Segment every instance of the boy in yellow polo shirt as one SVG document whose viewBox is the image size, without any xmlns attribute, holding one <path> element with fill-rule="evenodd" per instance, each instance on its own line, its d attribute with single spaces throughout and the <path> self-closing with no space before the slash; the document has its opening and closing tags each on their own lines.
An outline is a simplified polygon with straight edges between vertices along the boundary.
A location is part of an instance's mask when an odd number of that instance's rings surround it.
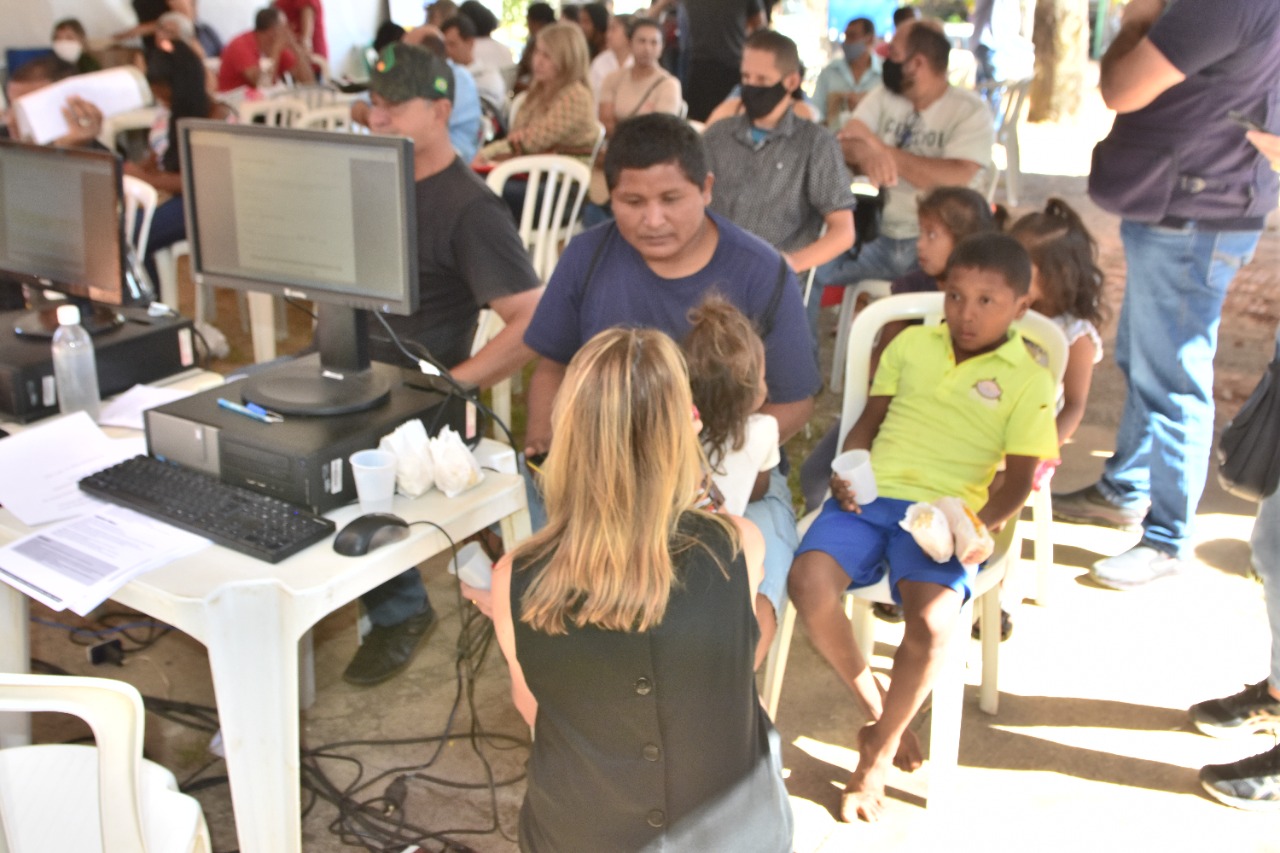
<svg viewBox="0 0 1280 853">
<path fill-rule="evenodd" d="M 965 238 L 950 256 L 945 279 L 945 325 L 911 327 L 895 338 L 882 356 L 864 411 L 847 436 L 843 449 L 870 449 L 879 498 L 860 508 L 841 479 L 832 477 L 832 495 L 802 541 L 790 574 L 789 592 L 813 642 L 851 690 L 872 722 L 858 732 L 859 763 L 845 789 L 841 817 L 876 821 L 883 813 L 884 777 L 890 762 L 913 771 L 921 762 L 918 743 L 907 728 L 931 687 L 959 607 L 970 594 L 971 568 L 954 559 L 935 563 L 899 525 L 910 503 L 956 495 L 990 528 L 998 528 L 1024 506 L 1039 459 L 1057 458 L 1054 380 L 1034 359 L 1010 324 L 1028 310 L 1031 264 L 1019 243 L 1004 235 L 986 234 Z M 840 602 L 845 589 L 878 582 L 887 563 L 893 597 L 903 605 L 906 632 L 895 659 L 891 684 L 883 696 L 853 639 Z M 988 495 L 988 488 L 1002 458 L 1007 463 L 1003 482 Z"/>
</svg>

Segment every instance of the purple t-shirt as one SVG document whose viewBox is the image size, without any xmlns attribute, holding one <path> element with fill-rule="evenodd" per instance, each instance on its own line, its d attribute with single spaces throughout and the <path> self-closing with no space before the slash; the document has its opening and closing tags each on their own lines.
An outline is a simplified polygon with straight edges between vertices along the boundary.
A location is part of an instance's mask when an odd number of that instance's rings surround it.
<svg viewBox="0 0 1280 853">
<path fill-rule="evenodd" d="M 657 276 L 611 222 L 595 227 L 573 239 L 559 260 L 525 335 L 525 343 L 541 356 L 566 365 L 582 345 L 599 331 L 619 325 L 660 329 L 679 342 L 689 331 L 688 313 L 714 288 L 760 326 L 778 289 L 782 258 L 766 243 L 709 210 L 707 214 L 719 229 L 719 242 L 709 263 L 696 274 L 674 280 Z M 796 276 L 787 269 L 770 326 L 763 338 L 766 352 L 766 379 L 771 403 L 789 403 L 815 395 L 821 386 L 809 324 Z"/>
</svg>

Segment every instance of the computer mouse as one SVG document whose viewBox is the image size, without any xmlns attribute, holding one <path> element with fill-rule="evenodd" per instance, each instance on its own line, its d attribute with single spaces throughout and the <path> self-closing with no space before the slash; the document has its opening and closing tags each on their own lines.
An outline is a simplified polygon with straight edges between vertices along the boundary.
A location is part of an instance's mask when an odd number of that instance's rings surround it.
<svg viewBox="0 0 1280 853">
<path fill-rule="evenodd" d="M 409 526 L 405 520 L 393 514 L 387 513 L 371 513 L 359 517 L 351 521 L 339 531 L 334 540 L 333 547 L 336 553 L 346 556 L 362 556 L 385 545 L 399 541 L 408 536 Z"/>
</svg>

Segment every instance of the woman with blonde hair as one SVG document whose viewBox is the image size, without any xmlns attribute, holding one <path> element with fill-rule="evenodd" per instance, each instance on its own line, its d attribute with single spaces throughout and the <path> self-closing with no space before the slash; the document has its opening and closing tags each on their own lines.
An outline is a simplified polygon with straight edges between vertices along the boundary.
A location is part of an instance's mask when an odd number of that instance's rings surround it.
<svg viewBox="0 0 1280 853">
<path fill-rule="evenodd" d="M 485 164 L 523 154 L 556 153 L 589 158 L 599 137 L 594 102 L 587 80 L 588 60 L 587 46 L 581 30 L 572 24 L 555 24 L 538 31 L 531 62 L 533 80 L 505 138 L 486 145 L 477 156 L 477 164 Z"/>
<path fill-rule="evenodd" d="M 780 853 L 791 850 L 792 816 L 781 774 L 778 738 L 758 700 L 753 673 L 753 654 L 759 633 L 752 607 L 762 572 L 763 539 L 750 521 L 697 510 L 703 466 L 687 372 L 676 344 L 656 330 L 614 328 L 593 337 L 570 362 L 553 412 L 556 438 L 542 471 L 549 524 L 495 566 L 491 593 L 495 630 L 511 671 L 513 699 L 527 722 L 536 728 L 518 834 L 522 851 L 747 849 Z"/>
</svg>

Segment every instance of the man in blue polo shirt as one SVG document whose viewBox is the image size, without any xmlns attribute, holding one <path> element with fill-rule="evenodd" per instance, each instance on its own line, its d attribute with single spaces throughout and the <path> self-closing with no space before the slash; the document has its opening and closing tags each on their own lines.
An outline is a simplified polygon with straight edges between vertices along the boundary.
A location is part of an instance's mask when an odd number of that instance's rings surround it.
<svg viewBox="0 0 1280 853">
<path fill-rule="evenodd" d="M 529 455 L 545 452 L 552 441 L 550 412 L 568 362 L 582 345 L 598 331 L 621 324 L 661 329 L 679 341 L 689 330 L 688 313 L 709 290 L 717 290 L 753 320 L 764 341 L 769 398 L 762 411 L 777 418 L 782 443 L 807 423 L 820 382 L 811 334 L 795 275 L 772 247 L 708 209 L 713 181 L 701 137 L 681 119 L 663 114 L 649 114 L 620 122 L 606 154 L 605 172 L 615 219 L 575 238 L 562 256 L 524 338 L 527 345 L 543 357 L 529 383 L 527 449 Z M 775 471 L 767 496 L 749 505 L 745 515 L 760 527 L 766 538 L 766 576 L 755 606 L 761 629 L 761 651 L 767 648 L 776 627 L 776 616 L 796 544 L 794 513 L 784 474 Z"/>
</svg>

